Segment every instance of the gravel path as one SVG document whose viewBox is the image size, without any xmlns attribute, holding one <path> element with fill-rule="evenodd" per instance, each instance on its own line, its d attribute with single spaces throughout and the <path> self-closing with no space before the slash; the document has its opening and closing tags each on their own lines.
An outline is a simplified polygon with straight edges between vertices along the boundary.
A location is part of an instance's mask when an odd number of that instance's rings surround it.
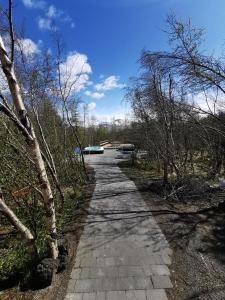
<svg viewBox="0 0 225 300">
<path fill-rule="evenodd" d="M 135 184 L 125 176 L 117 165 L 118 160 L 114 158 L 118 153 L 114 150 L 107 150 L 104 155 L 92 155 L 86 157 L 86 162 L 94 168 L 96 173 L 96 187 L 90 204 L 89 213 L 78 247 L 76 262 L 72 271 L 65 300 L 131 300 L 135 299 L 167 300 L 165 289 L 172 288 L 168 266 L 170 263 L 170 256 L 171 252 L 165 238 L 156 222 L 154 217 L 147 212 L 148 208 L 136 188 Z"/>
</svg>

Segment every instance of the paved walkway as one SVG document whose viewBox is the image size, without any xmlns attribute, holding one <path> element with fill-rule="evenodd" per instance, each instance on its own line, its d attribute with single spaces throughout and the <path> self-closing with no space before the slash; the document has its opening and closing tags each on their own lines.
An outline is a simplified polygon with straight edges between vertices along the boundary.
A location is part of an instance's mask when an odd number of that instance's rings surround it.
<svg viewBox="0 0 225 300">
<path fill-rule="evenodd" d="M 87 162 L 94 167 L 96 174 L 96 186 L 90 206 L 89 213 L 78 247 L 76 262 L 72 271 L 65 300 L 131 300 L 135 299 L 142 300 L 167 300 L 165 289 L 173 287 L 169 277 L 169 270 L 167 266 L 170 264 L 170 250 L 167 242 L 153 216 L 147 212 L 148 208 L 136 188 L 135 184 L 125 176 L 117 165 L 118 160 L 114 158 L 117 153 L 115 150 L 107 150 L 104 155 L 91 155 L 86 158 Z"/>
</svg>

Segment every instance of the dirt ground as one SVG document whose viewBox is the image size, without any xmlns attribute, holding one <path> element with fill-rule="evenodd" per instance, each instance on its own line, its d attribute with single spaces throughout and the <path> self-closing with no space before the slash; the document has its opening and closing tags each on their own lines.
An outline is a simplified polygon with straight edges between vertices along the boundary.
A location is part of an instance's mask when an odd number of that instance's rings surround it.
<svg viewBox="0 0 225 300">
<path fill-rule="evenodd" d="M 135 183 L 156 219 L 167 239 L 173 252 L 172 259 L 172 265 L 170 266 L 171 278 L 174 288 L 167 291 L 169 300 L 191 300 L 195 299 L 206 300 L 225 300 L 225 214 L 224 209 L 208 209 L 211 207 L 217 207 L 220 202 L 225 199 L 225 192 L 218 189 L 214 190 L 197 188 L 199 191 L 185 192 L 177 199 L 171 198 L 167 199 L 163 199 L 161 182 L 157 179 L 134 168 L 122 167 L 123 172 Z M 199 209 L 202 212 L 198 213 Z"/>
<path fill-rule="evenodd" d="M 87 209 L 89 205 L 95 185 L 94 170 L 88 166 L 88 172 L 89 180 L 88 184 L 83 187 L 82 195 L 79 206 L 79 209 L 74 210 L 71 214 L 69 221 L 66 222 L 62 232 L 62 237 L 63 243 L 66 247 L 68 251 L 68 264 L 66 270 L 56 275 L 54 282 L 51 286 L 41 290 L 35 291 L 29 290 L 25 292 L 21 292 L 18 287 L 16 287 L 6 290 L 0 292 L 0 300 L 61 300 L 65 297 L 68 282 L 70 277 L 71 271 L 75 261 L 76 251 L 77 246 L 81 235 L 83 230 L 83 224 L 87 215 Z"/>
</svg>

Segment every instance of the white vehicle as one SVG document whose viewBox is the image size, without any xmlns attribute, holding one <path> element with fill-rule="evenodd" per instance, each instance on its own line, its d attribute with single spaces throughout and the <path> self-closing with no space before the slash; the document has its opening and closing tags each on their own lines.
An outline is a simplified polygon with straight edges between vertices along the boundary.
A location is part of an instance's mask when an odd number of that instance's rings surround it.
<svg viewBox="0 0 225 300">
<path fill-rule="evenodd" d="M 83 154 L 103 154 L 104 152 L 104 148 L 100 146 L 88 146 L 90 147 L 85 147 L 83 151 Z"/>
</svg>

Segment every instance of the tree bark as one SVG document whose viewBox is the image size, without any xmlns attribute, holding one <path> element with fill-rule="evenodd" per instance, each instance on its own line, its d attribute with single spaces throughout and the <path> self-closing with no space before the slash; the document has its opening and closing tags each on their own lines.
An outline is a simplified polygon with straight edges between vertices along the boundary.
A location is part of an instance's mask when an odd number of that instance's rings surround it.
<svg viewBox="0 0 225 300">
<path fill-rule="evenodd" d="M 164 158 L 163 165 L 163 184 L 166 185 L 168 184 L 168 161 L 165 159 Z"/>
<path fill-rule="evenodd" d="M 3 71 L 6 77 L 13 101 L 20 120 L 23 125 L 29 133 L 33 140 L 27 140 L 27 144 L 28 150 L 31 156 L 35 163 L 38 174 L 40 189 L 42 193 L 45 206 L 46 214 L 46 228 L 48 233 L 51 237 L 49 244 L 51 251 L 52 258 L 56 259 L 58 256 L 58 250 L 56 234 L 56 222 L 55 209 L 52 191 L 48 178 L 46 170 L 37 139 L 31 122 L 28 117 L 23 101 L 20 88 L 14 71 L 14 67 L 5 49 L 4 43 L 0 35 L 0 59 L 2 66 Z"/>
<path fill-rule="evenodd" d="M 0 211 L 6 216 L 9 221 L 24 237 L 28 242 L 32 242 L 34 241 L 34 237 L 30 230 L 21 222 L 12 210 L 8 207 L 3 198 L 3 196 L 0 188 Z"/>
<path fill-rule="evenodd" d="M 48 158 L 43 157 L 44 159 L 44 160 L 47 164 L 47 166 L 49 169 L 53 179 L 55 182 L 57 190 L 58 189 L 61 199 L 61 211 L 63 208 L 65 199 L 63 190 L 62 189 L 58 179 L 58 176 L 55 164 L 54 159 L 48 144 L 45 137 L 42 127 L 40 122 L 39 117 L 37 110 L 33 107 L 33 109 L 37 123 L 40 133 Z M 43 155 L 43 153 L 42 152 L 42 157 Z"/>
</svg>

